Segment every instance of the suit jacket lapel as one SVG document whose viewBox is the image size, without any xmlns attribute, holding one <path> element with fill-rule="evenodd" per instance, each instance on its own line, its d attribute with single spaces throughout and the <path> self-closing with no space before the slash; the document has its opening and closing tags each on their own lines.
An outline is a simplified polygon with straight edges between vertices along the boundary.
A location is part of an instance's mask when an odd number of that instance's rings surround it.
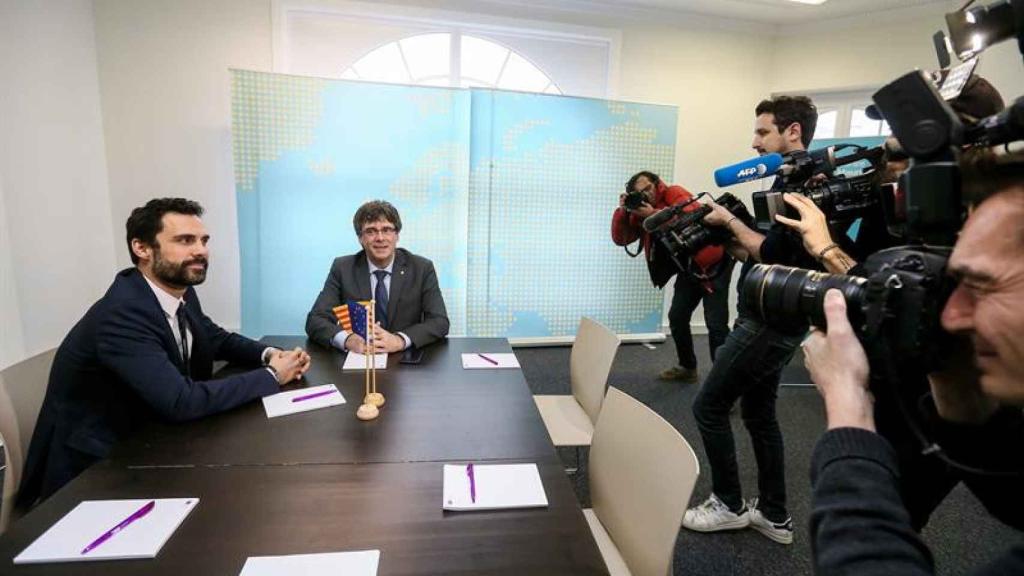
<svg viewBox="0 0 1024 576">
<path fill-rule="evenodd" d="M 393 327 L 395 322 L 399 303 L 406 278 L 408 264 L 408 260 L 404 252 L 400 251 L 396 251 L 395 262 L 392 271 L 390 287 L 388 294 L 388 303 L 387 312 L 389 324 L 387 328 L 391 333 L 395 331 Z"/>
<path fill-rule="evenodd" d="M 150 310 L 151 320 L 155 322 L 161 334 L 165 349 L 172 360 L 183 374 L 185 373 L 184 364 L 182 355 L 160 303 L 149 284 L 138 269 L 134 269 L 129 278 L 136 290 L 144 295 L 146 301 L 150 303 Z"/>
<path fill-rule="evenodd" d="M 370 300 L 372 296 L 370 288 L 369 267 L 368 261 L 365 252 L 361 252 L 353 261 L 354 265 L 353 275 L 355 279 L 357 291 L 357 299 L 362 300 Z"/>
</svg>

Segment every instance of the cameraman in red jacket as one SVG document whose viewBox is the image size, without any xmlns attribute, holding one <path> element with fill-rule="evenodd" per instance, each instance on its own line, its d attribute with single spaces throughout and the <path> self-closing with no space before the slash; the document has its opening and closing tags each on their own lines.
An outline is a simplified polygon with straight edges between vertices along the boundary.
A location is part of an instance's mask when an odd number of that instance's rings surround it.
<svg viewBox="0 0 1024 576">
<path fill-rule="evenodd" d="M 612 240 L 618 245 L 625 246 L 640 239 L 653 284 L 662 289 L 672 277 L 676 276 L 675 288 L 671 306 L 668 314 L 672 336 L 675 342 L 678 364 L 661 372 L 660 379 L 694 383 L 698 380 L 697 364 L 690 327 L 690 317 L 699 303 L 704 302 L 704 316 L 709 335 L 709 349 L 713 360 L 717 349 L 725 340 L 729 332 L 728 289 L 734 262 L 725 252 L 722 246 L 706 246 L 692 256 L 687 271 L 682 271 L 662 243 L 653 234 L 645 231 L 642 224 L 646 218 L 663 209 L 690 201 L 693 195 L 679 185 L 666 185 L 654 172 L 642 171 L 630 178 L 626 185 L 626 192 L 620 195 L 618 208 L 613 213 L 611 229 Z M 686 212 L 699 209 L 701 205 L 695 202 L 685 208 Z"/>
</svg>

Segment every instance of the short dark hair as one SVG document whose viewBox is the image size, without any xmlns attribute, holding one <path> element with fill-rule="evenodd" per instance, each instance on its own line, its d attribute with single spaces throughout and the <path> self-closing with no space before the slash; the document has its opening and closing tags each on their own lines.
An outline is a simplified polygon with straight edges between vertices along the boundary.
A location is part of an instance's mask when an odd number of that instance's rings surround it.
<svg viewBox="0 0 1024 576">
<path fill-rule="evenodd" d="M 661 181 L 660 177 L 652 172 L 648 171 L 641 171 L 631 177 L 626 184 L 626 193 L 629 193 L 633 191 L 637 181 L 641 177 L 645 177 L 653 183 L 656 188 Z"/>
<path fill-rule="evenodd" d="M 402 226 L 401 219 L 397 209 L 393 205 L 386 201 L 380 200 L 374 200 L 365 203 L 358 208 L 353 218 L 353 225 L 357 236 L 362 235 L 362 228 L 365 224 L 384 219 L 393 224 L 397 232 L 401 232 Z"/>
<path fill-rule="evenodd" d="M 1008 188 L 1015 186 L 1024 186 L 1024 150 L 1006 154 L 997 154 L 988 149 L 978 149 L 966 152 L 961 163 L 963 197 L 972 205 L 980 204 L 989 198 Z"/>
<path fill-rule="evenodd" d="M 133 264 L 138 264 L 139 259 L 132 249 L 132 242 L 135 238 L 152 247 L 157 246 L 156 237 L 163 229 L 162 219 L 165 214 L 172 213 L 201 217 L 204 211 L 201 205 L 194 201 L 182 198 L 159 198 L 148 201 L 144 206 L 135 208 L 127 220 L 126 225 L 126 238 L 130 256 Z"/>
<path fill-rule="evenodd" d="M 795 96 L 781 95 L 761 101 L 755 109 L 755 117 L 764 114 L 774 114 L 774 124 L 780 133 L 795 122 L 801 126 L 801 140 L 804 147 L 809 146 L 813 138 L 816 127 L 818 116 L 817 110 L 811 99 L 806 96 Z"/>
</svg>

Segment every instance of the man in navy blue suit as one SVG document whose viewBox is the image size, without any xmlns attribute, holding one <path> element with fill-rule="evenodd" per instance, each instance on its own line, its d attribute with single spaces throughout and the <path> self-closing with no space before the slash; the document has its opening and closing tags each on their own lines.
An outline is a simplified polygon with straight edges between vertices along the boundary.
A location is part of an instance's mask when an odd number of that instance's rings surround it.
<svg viewBox="0 0 1024 576">
<path fill-rule="evenodd" d="M 30 446 L 18 500 L 20 506 L 28 506 L 53 493 L 89 466 L 107 456 L 117 441 L 145 422 L 157 418 L 169 421 L 186 421 L 226 410 L 260 397 L 278 392 L 279 386 L 302 376 L 309 369 L 310 358 L 301 348 L 284 352 L 222 329 L 204 314 L 193 286 L 203 283 L 207 273 L 209 236 L 201 219 L 203 209 L 198 203 L 180 198 L 153 199 L 133 211 L 126 224 L 128 246 L 134 266 L 119 272 L 107 292 L 72 329 L 56 352 L 46 394 Z M 214 360 L 224 360 L 258 367 L 249 372 L 211 381 Z"/>
</svg>

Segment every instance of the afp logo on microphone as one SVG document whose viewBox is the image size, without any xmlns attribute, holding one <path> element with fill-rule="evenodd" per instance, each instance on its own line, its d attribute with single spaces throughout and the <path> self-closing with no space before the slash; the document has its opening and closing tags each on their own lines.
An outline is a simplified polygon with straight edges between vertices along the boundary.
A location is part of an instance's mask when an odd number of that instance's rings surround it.
<svg viewBox="0 0 1024 576">
<path fill-rule="evenodd" d="M 739 170 L 736 175 L 736 179 L 744 179 L 754 177 L 763 177 L 767 172 L 767 166 L 762 163 Z"/>
</svg>

